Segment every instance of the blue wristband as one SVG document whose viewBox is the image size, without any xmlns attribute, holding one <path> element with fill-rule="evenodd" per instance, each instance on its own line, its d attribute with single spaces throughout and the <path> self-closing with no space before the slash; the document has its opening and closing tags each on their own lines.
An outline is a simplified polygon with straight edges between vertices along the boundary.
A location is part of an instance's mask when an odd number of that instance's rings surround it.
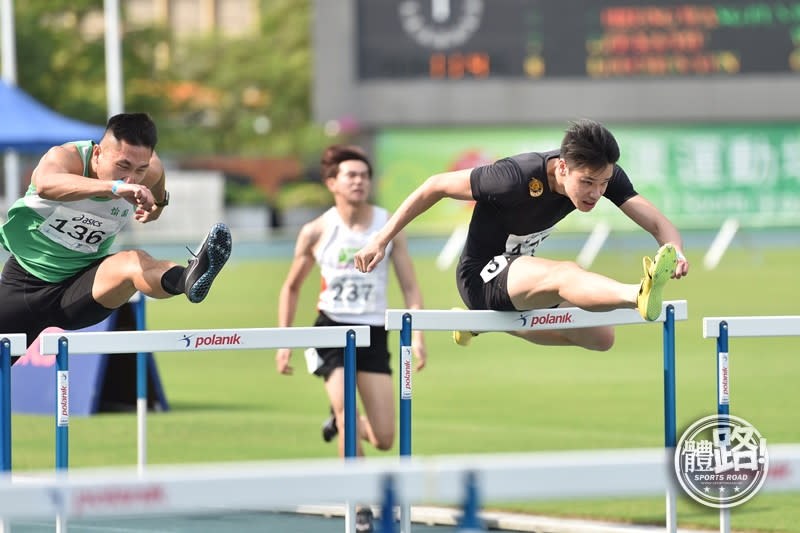
<svg viewBox="0 0 800 533">
<path fill-rule="evenodd" d="M 111 194 L 117 195 L 117 190 L 118 186 L 125 183 L 124 180 L 117 180 L 113 183 L 111 191 L 113 193 Z"/>
<path fill-rule="evenodd" d="M 680 252 L 678 251 L 676 251 L 676 255 L 677 259 L 682 260 L 686 260 L 685 256 Z"/>
</svg>

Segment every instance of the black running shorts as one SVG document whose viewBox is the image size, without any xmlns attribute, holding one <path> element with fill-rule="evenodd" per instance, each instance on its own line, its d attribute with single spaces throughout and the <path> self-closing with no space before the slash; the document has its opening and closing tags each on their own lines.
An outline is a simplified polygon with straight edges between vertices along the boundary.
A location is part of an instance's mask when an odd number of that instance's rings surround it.
<svg viewBox="0 0 800 533">
<path fill-rule="evenodd" d="M 390 361 L 390 355 L 387 342 L 387 332 L 384 326 L 370 326 L 370 335 L 371 345 L 367 347 L 356 347 L 356 370 L 360 371 L 391 374 Z M 327 381 L 333 370 L 339 367 L 344 367 L 344 348 L 318 348 L 318 353 L 324 362 L 314 373 Z M 359 324 L 349 324 L 333 321 L 321 311 L 313 326 L 353 326 Z"/>
<path fill-rule="evenodd" d="M 109 316 L 115 310 L 106 308 L 95 301 L 92 296 L 92 289 L 98 267 L 104 258 L 99 259 L 71 277 L 56 283 L 46 282 L 27 272 L 12 255 L 5 263 L 0 281 L 0 331 L 7 333 L 26 333 L 29 346 L 45 328 L 55 326 L 67 330 L 76 330 L 96 324 Z"/>
<path fill-rule="evenodd" d="M 494 310 L 505 311 L 516 310 L 511 301 L 508 291 L 508 284 L 507 279 L 511 264 L 520 256 L 507 256 L 508 263 L 503 270 L 488 282 L 484 282 L 477 272 L 463 283 L 459 281 L 458 288 L 463 301 L 470 310 Z"/>
</svg>

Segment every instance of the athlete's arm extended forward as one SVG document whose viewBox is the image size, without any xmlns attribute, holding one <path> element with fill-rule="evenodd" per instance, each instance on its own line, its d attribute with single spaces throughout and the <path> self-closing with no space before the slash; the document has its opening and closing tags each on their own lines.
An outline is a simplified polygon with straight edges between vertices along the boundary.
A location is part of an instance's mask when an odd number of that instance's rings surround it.
<svg viewBox="0 0 800 533">
<path fill-rule="evenodd" d="M 680 233 L 676 226 L 656 207 L 640 194 L 631 198 L 621 205 L 620 209 L 631 219 L 652 235 L 660 245 L 670 242 L 675 246 L 678 252 L 678 262 L 673 277 L 680 278 L 688 274 L 689 268 L 689 262 L 682 253 L 683 245 Z"/>
<path fill-rule="evenodd" d="M 441 199 L 446 197 L 463 200 L 473 200 L 470 184 L 470 174 L 472 169 L 461 170 L 433 175 L 407 197 L 383 227 L 367 246 L 361 249 L 354 257 L 355 266 L 361 272 L 370 272 L 384 258 L 387 245 L 412 220 L 432 206 Z"/>
</svg>

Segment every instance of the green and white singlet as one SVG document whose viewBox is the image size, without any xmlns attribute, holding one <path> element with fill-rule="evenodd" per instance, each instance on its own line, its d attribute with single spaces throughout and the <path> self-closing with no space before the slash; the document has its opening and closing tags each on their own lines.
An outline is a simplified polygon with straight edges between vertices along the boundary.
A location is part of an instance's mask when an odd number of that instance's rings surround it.
<svg viewBox="0 0 800 533">
<path fill-rule="evenodd" d="M 36 194 L 36 188 L 32 182 L 25 195 L 14 203 L 9 210 L 7 222 L 0 227 L 0 242 L 29 273 L 45 281 L 55 283 L 70 277 L 98 259 L 107 256 L 116 236 L 132 220 L 135 207 L 122 198 L 93 198 L 63 202 L 47 200 Z M 78 148 L 84 163 L 83 175 L 88 176 L 93 141 L 79 141 L 72 143 Z"/>
</svg>

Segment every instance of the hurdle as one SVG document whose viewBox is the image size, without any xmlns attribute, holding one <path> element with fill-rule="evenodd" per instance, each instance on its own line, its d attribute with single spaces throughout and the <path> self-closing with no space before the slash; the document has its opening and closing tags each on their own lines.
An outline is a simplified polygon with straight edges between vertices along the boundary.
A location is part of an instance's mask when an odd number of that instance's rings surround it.
<svg viewBox="0 0 800 533">
<path fill-rule="evenodd" d="M 543 309 L 527 311 L 455 310 L 428 310 L 390 309 L 386 311 L 385 318 L 386 330 L 400 330 L 399 451 L 401 456 L 411 456 L 411 439 L 412 359 L 411 336 L 412 328 L 425 331 L 441 331 L 464 330 L 479 332 L 491 332 L 527 330 L 552 330 L 657 323 L 663 323 L 664 407 L 665 441 L 665 468 L 669 465 L 677 443 L 675 404 L 675 320 L 688 320 L 688 309 L 686 300 L 663 302 L 661 314 L 654 322 L 645 321 L 636 309 L 620 309 L 604 312 L 591 312 L 576 307 Z M 667 531 L 673 533 L 677 530 L 677 514 L 675 488 L 672 483 L 666 486 L 666 519 Z M 401 531 L 407 533 L 410 529 L 410 513 L 408 507 L 401 511 Z"/>
<path fill-rule="evenodd" d="M 57 385 L 56 420 L 56 469 L 68 468 L 69 385 L 68 354 L 102 353 L 115 354 L 136 352 L 187 352 L 200 351 L 320 347 L 344 347 L 346 354 L 351 351 L 354 364 L 355 346 L 370 346 L 369 326 L 331 326 L 326 327 L 254 328 L 207 330 L 179 330 L 100 332 L 72 332 L 50 333 L 42 335 L 40 350 L 43 355 L 56 354 L 56 381 Z M 352 423 L 347 426 L 353 430 L 351 440 L 355 441 L 355 402 L 353 401 Z M 146 454 L 140 449 L 139 463 Z"/>
<path fill-rule="evenodd" d="M 618 496 L 622 497 L 657 496 L 670 481 L 663 465 L 663 451 L 659 448 L 630 449 L 410 457 L 374 457 L 367 461 L 342 461 L 335 458 L 282 460 L 213 464 L 154 465 L 141 475 L 134 468 L 77 468 L 68 472 L 37 472 L 23 479 L 0 474 L 0 517 L 8 519 L 50 518 L 58 514 L 74 518 L 106 516 L 115 517 L 137 517 L 172 514 L 198 514 L 237 510 L 285 510 L 301 504 L 340 504 L 344 501 L 377 501 L 387 488 L 393 488 L 394 503 L 461 503 L 470 484 L 474 481 L 482 500 L 500 501 L 584 499 Z M 800 445 L 775 445 L 772 455 L 788 474 L 766 489 L 772 492 L 796 491 L 800 484 Z"/>
<path fill-rule="evenodd" d="M 11 356 L 21 356 L 25 354 L 27 347 L 26 334 L 11 334 L 0 337 L 0 416 L 2 420 L 0 431 L 0 471 L 6 472 L 11 470 L 12 461 L 11 446 L 11 381 L 10 360 Z"/>
<path fill-rule="evenodd" d="M 56 470 L 66 470 L 68 466 L 69 442 L 69 379 L 68 362 L 70 352 L 74 355 L 99 352 L 108 354 L 156 352 L 189 352 L 198 351 L 324 347 L 343 347 L 345 364 L 345 387 L 354 390 L 352 395 L 345 394 L 345 456 L 352 459 L 356 454 L 355 346 L 370 346 L 369 326 L 329 326 L 325 327 L 253 328 L 210 330 L 175 330 L 107 332 L 67 332 L 43 334 L 41 338 L 40 351 L 43 355 L 56 354 L 56 403 L 55 456 Z M 138 455 L 137 464 L 140 474 L 144 473 L 143 458 L 147 456 L 145 438 L 137 437 Z M 60 514 L 57 517 L 57 531 L 66 532 L 66 517 Z M 352 521 L 350 515 L 346 520 L 346 530 Z M 139 421 L 136 428 L 142 428 L 145 424 Z M 143 412 L 137 409 L 137 416 Z"/>
<path fill-rule="evenodd" d="M 800 336 L 800 316 L 748 316 L 726 317 L 703 317 L 703 338 L 716 338 L 717 403 L 717 413 L 721 418 L 726 417 L 730 414 L 730 404 L 729 337 L 763 337 Z M 720 533 L 730 533 L 730 508 L 720 508 Z"/>
</svg>

